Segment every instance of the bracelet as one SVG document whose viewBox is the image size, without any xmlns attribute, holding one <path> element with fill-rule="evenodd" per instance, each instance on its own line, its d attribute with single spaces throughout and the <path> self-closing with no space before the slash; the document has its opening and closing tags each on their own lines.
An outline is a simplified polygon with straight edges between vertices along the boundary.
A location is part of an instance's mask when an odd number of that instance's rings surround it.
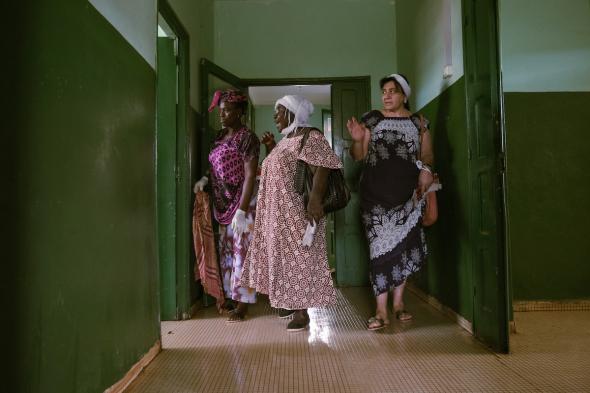
<svg viewBox="0 0 590 393">
<path fill-rule="evenodd" d="M 432 174 L 432 170 L 429 165 L 426 164 L 419 160 L 416 161 L 416 166 L 417 166 L 419 170 L 424 170 Z"/>
</svg>

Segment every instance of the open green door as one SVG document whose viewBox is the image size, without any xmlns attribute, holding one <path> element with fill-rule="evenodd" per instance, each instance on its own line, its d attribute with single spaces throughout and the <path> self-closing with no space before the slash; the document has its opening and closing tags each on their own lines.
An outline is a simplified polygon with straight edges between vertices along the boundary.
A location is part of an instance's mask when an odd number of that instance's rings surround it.
<svg viewBox="0 0 590 393">
<path fill-rule="evenodd" d="M 472 245 L 474 295 L 473 331 L 476 337 L 497 351 L 508 352 L 508 313 L 507 272 L 505 248 L 505 216 L 503 180 L 504 172 L 504 161 L 500 103 L 500 87 L 497 28 L 497 0 L 464 0 L 462 4 L 464 19 L 463 33 L 469 148 L 470 216 L 470 241 Z"/>
<path fill-rule="evenodd" d="M 176 213 L 177 209 L 176 198 L 176 135 L 177 131 L 176 102 L 177 87 L 176 74 L 176 57 L 174 51 L 175 39 L 166 37 L 159 37 L 157 43 L 158 47 L 157 70 L 157 139 L 156 155 L 157 177 L 157 204 L 158 236 L 160 275 L 160 306 L 161 320 L 169 320 L 178 319 L 177 310 L 176 271 Z"/>
<path fill-rule="evenodd" d="M 358 117 L 370 109 L 370 78 L 360 78 L 353 81 L 334 81 L 332 85 L 332 124 L 333 148 L 344 164 L 344 176 L 351 190 L 351 200 L 346 208 L 335 213 L 334 222 L 335 231 L 336 267 L 336 281 L 339 286 L 361 286 L 368 285 L 368 248 L 360 216 L 359 179 L 363 163 L 354 161 L 348 153 L 348 149 L 352 142 L 346 126 L 347 120 L 354 116 Z"/>
</svg>

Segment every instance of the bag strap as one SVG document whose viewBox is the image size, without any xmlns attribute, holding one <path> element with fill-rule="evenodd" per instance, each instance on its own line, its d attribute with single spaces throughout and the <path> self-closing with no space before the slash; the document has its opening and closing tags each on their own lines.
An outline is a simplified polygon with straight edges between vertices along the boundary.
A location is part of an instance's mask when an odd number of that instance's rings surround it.
<svg viewBox="0 0 590 393">
<path fill-rule="evenodd" d="M 426 121 L 424 117 L 421 113 L 416 114 L 412 115 L 412 119 L 414 124 L 418 129 L 419 133 L 419 139 L 420 149 L 417 153 L 417 159 L 421 161 L 421 156 L 422 144 L 424 135 L 427 130 L 425 125 Z"/>
</svg>

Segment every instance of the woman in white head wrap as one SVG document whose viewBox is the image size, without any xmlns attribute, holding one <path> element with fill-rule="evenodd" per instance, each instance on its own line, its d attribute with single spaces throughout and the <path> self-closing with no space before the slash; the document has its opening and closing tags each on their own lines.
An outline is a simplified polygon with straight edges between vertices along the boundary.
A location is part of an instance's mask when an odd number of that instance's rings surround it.
<svg viewBox="0 0 590 393">
<path fill-rule="evenodd" d="M 387 306 L 388 291 L 393 291 L 393 309 L 395 317 L 401 321 L 408 321 L 413 317 L 404 309 L 403 294 L 407 278 L 420 269 L 427 255 L 427 249 L 421 221 L 425 202 L 424 195 L 434 189 L 432 169 L 433 161 L 432 144 L 427 121 L 411 112 L 408 103 L 411 92 L 409 81 L 401 74 L 392 74 L 380 80 L 383 108 L 364 114 L 360 123 L 354 118 L 348 121 L 347 126 L 353 141 L 350 152 L 355 160 L 365 160 L 360 188 L 362 216 L 369 245 L 370 263 L 370 277 L 377 304 L 375 315 L 368 320 L 368 330 L 377 330 L 389 325 Z"/>
<path fill-rule="evenodd" d="M 341 160 L 335 155 L 321 131 L 311 127 L 308 122 L 314 106 L 303 97 L 289 95 L 277 100 L 275 107 L 275 122 L 283 137 L 276 145 L 268 132 L 261 140 L 271 151 L 263 162 L 253 238 L 243 268 L 241 284 L 268 295 L 272 306 L 279 309 L 279 317 L 294 315 L 287 327 L 288 331 L 304 330 L 309 324 L 308 308 L 325 306 L 335 303 L 335 292 L 328 266 L 325 238 L 325 218 L 321 202 L 326 189 L 329 169 L 342 168 Z M 314 170 L 314 181 L 308 204 L 304 205 L 303 196 L 295 192 L 294 177 L 298 158 L 304 161 Z M 301 243 L 310 222 L 316 222 L 316 231 L 309 246 Z M 309 132 L 309 138 L 299 153 L 300 145 L 304 134 Z"/>
</svg>

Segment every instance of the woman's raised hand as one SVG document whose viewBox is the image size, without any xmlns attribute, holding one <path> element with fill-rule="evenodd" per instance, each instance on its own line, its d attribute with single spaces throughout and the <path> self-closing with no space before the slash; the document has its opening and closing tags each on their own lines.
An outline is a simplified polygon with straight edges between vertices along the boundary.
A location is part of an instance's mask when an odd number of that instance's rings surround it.
<svg viewBox="0 0 590 393">
<path fill-rule="evenodd" d="M 266 131 L 262 136 L 260 140 L 263 145 L 270 146 L 268 145 L 275 143 L 274 136 L 271 132 Z"/>
<path fill-rule="evenodd" d="M 363 124 L 359 123 L 355 117 L 353 117 L 347 121 L 347 127 L 353 141 L 358 142 L 362 142 L 365 137 L 368 130 Z"/>
</svg>

